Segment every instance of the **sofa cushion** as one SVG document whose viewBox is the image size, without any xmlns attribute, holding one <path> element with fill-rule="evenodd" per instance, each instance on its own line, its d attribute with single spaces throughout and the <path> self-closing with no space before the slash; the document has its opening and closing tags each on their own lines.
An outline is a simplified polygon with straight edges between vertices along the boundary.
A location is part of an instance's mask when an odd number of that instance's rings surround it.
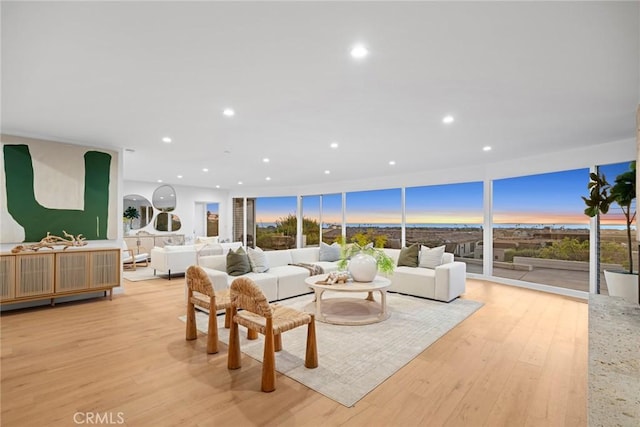
<svg viewBox="0 0 640 427">
<path fill-rule="evenodd" d="M 418 257 L 420 246 L 417 244 L 413 244 L 408 247 L 403 247 L 400 251 L 397 264 L 399 266 L 418 267 Z"/>
<path fill-rule="evenodd" d="M 262 249 L 258 247 L 254 248 L 248 247 L 247 252 L 252 271 L 256 273 L 263 273 L 269 270 L 269 267 L 266 256 Z"/>
<path fill-rule="evenodd" d="M 291 252 L 291 250 L 274 250 L 272 251 L 266 251 L 265 253 L 270 269 L 277 266 L 285 266 L 293 263 Z"/>
<path fill-rule="evenodd" d="M 248 257 L 242 246 L 235 251 L 230 249 L 227 255 L 227 262 L 226 267 L 227 273 L 231 276 L 239 276 L 251 272 L 251 266 Z"/>
<path fill-rule="evenodd" d="M 315 247 L 307 247 L 305 248 L 291 249 L 292 263 L 296 264 L 299 263 L 313 263 L 319 261 L 319 248 Z"/>
<path fill-rule="evenodd" d="M 421 247 L 419 258 L 419 267 L 428 268 L 434 269 L 434 268 L 443 263 L 443 257 L 445 249 L 444 245 L 433 248 L 431 248 L 424 246 Z"/>
<path fill-rule="evenodd" d="M 329 245 L 321 241 L 320 246 L 319 261 L 327 261 L 331 262 L 339 260 L 341 255 L 341 247 L 335 241 L 333 244 Z"/>
</svg>

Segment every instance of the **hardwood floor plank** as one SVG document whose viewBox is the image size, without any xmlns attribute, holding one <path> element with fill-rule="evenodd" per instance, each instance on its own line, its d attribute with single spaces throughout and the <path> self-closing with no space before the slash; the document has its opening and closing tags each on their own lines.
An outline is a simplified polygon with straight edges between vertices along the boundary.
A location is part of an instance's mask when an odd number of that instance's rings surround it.
<svg viewBox="0 0 640 427">
<path fill-rule="evenodd" d="M 468 280 L 465 297 L 485 302 L 484 306 L 349 409 L 279 373 L 275 393 L 260 393 L 261 364 L 243 354 L 241 370 L 227 371 L 227 346 L 220 343 L 219 354 L 206 355 L 206 336 L 199 332 L 197 341 L 185 341 L 185 324 L 177 318 L 184 313 L 184 278 L 125 283 L 125 293 L 114 296 L 113 301 L 99 299 L 3 313 L 0 324 L 1 421 L 3 426 L 72 426 L 75 412 L 122 413 L 127 426 L 239 426 L 298 426 L 445 425 L 449 426 L 586 425 L 587 379 L 587 304 L 567 298 L 478 280 Z"/>
</svg>

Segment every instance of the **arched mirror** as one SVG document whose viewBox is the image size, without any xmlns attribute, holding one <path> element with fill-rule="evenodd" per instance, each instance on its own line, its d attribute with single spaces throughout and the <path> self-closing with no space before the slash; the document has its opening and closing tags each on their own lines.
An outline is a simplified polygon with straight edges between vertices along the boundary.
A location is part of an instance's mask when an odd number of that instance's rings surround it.
<svg viewBox="0 0 640 427">
<path fill-rule="evenodd" d="M 181 227 L 181 223 L 180 219 L 177 215 L 166 212 L 162 212 L 157 215 L 155 219 L 154 226 L 157 231 L 178 231 Z"/>
<path fill-rule="evenodd" d="M 131 230 L 137 230 L 143 228 L 150 223 L 153 217 L 153 208 L 150 201 L 141 195 L 133 194 L 125 195 L 123 202 L 123 223 L 125 228 L 125 232 Z"/>
<path fill-rule="evenodd" d="M 175 191 L 173 187 L 167 184 L 160 186 L 154 191 L 152 198 L 153 206 L 161 212 L 170 212 L 176 209 L 176 196 Z"/>
</svg>

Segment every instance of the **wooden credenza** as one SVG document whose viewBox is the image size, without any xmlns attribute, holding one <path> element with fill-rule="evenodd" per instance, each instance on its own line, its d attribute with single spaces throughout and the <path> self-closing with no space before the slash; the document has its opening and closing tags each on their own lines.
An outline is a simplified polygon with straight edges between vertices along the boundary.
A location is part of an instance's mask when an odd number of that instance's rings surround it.
<svg viewBox="0 0 640 427">
<path fill-rule="evenodd" d="M 37 252 L 26 252 L 15 254 L 0 254 L 0 304 L 5 304 L 45 299 L 50 299 L 53 306 L 55 298 L 93 292 L 108 291 L 111 300 L 113 287 L 120 286 L 121 257 L 121 250 L 117 248 L 97 248 L 93 249 L 76 248 L 65 250 L 52 250 L 42 249 Z"/>
</svg>

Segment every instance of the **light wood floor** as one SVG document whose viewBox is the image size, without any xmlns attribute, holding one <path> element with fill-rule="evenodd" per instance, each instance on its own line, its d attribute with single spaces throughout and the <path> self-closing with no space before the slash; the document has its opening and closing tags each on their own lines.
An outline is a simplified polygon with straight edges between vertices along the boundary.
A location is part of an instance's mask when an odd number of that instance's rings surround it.
<svg viewBox="0 0 640 427">
<path fill-rule="evenodd" d="M 169 281 L 125 282 L 125 294 L 115 295 L 112 301 L 102 299 L 6 313 L 1 318 L 1 426 L 73 426 L 75 412 L 109 414 L 116 423 L 119 413 L 127 426 L 249 426 L 253 425 L 322 426 L 509 426 L 586 425 L 587 379 L 587 304 L 564 297 L 469 279 L 465 298 L 483 301 L 485 305 L 350 409 L 345 407 L 278 373 L 275 393 L 260 393 L 261 364 L 243 354 L 243 368 L 234 372 L 226 369 L 227 346 L 221 343 L 221 353 L 206 356 L 204 335 L 195 342 L 184 341 L 185 325 L 177 316 L 184 314 L 182 278 Z"/>
</svg>

